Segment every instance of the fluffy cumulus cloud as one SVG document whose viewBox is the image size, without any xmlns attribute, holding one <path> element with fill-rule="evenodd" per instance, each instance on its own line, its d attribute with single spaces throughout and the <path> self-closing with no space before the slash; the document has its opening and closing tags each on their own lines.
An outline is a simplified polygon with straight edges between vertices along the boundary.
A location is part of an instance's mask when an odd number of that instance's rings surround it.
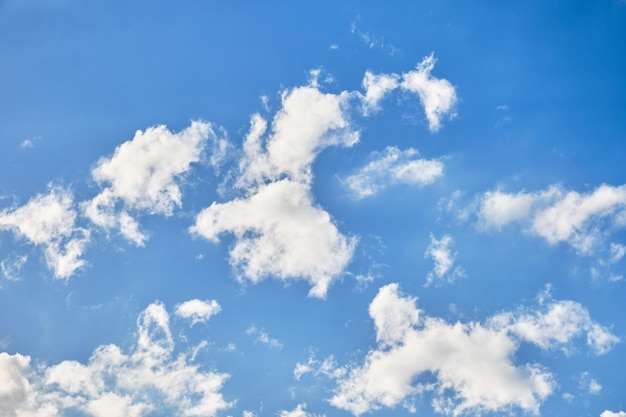
<svg viewBox="0 0 626 417">
<path fill-rule="evenodd" d="M 30 243 L 44 248 L 46 262 L 56 278 L 68 278 L 78 269 L 84 266 L 85 262 L 81 257 L 86 246 L 90 239 L 89 231 L 76 225 L 77 214 L 73 207 L 73 197 L 70 191 L 60 188 L 52 188 L 47 195 L 37 195 L 24 205 L 20 207 L 3 210 L 0 214 L 0 230 L 11 230 L 16 237 L 24 239 Z"/>
<path fill-rule="evenodd" d="M 447 80 L 434 77 L 431 74 L 437 60 L 432 54 L 424 58 L 417 66 L 416 69 L 400 75 L 396 74 L 382 74 L 376 75 L 369 71 L 365 75 L 362 84 L 366 92 L 362 99 L 363 103 L 363 110 L 366 115 L 379 110 L 379 102 L 390 92 L 398 88 L 405 92 L 416 94 L 419 98 L 428 121 L 430 132 L 436 132 L 441 128 L 443 119 L 454 117 L 456 105 L 458 100 L 454 86 Z"/>
<path fill-rule="evenodd" d="M 526 329 L 524 324 L 530 320 L 526 314 L 502 315 L 482 323 L 450 323 L 426 315 L 416 307 L 416 299 L 402 294 L 397 284 L 391 284 L 381 288 L 370 306 L 369 312 L 374 321 L 378 346 L 368 352 L 362 366 L 352 367 L 345 377 L 338 378 L 338 386 L 330 401 L 332 405 L 358 415 L 385 407 L 393 407 L 399 404 L 409 407 L 413 397 L 429 392 L 433 395 L 432 406 L 436 412 L 458 414 L 466 412 L 501 412 L 517 408 L 536 414 L 541 404 L 553 391 L 556 385 L 555 378 L 547 369 L 536 363 L 514 364 L 514 356 L 522 340 L 538 343 L 539 347 L 551 347 L 569 343 L 583 332 L 591 333 L 587 329 L 601 326 L 588 320 L 588 315 L 571 318 L 548 314 L 558 303 L 548 307 L 548 313 L 531 315 L 537 327 L 555 330 L 556 335 L 530 336 L 533 332 Z M 589 343 L 594 348 L 598 341 Z"/>
<path fill-rule="evenodd" d="M 197 299 L 193 299 L 180 304 L 176 307 L 175 314 L 180 317 L 192 320 L 192 325 L 198 323 L 203 323 L 209 320 L 214 315 L 221 311 L 221 307 L 216 300 L 207 300 L 205 301 Z"/>
<path fill-rule="evenodd" d="M 604 354 L 611 350 L 615 344 L 619 342 L 619 338 L 611 333 L 609 329 L 600 325 L 592 320 L 587 310 L 581 304 L 571 301 L 543 301 L 539 308 L 534 310 L 502 313 L 490 318 L 491 327 L 504 330 L 516 336 L 520 339 L 529 342 L 547 350 L 552 349 L 559 349 L 568 355 L 574 352 L 573 342 L 583 337 L 587 345 L 592 351 L 599 355 Z"/>
<path fill-rule="evenodd" d="M 479 223 L 486 228 L 499 228 L 514 222 L 521 223 L 525 230 L 532 234 L 543 237 L 551 244 L 566 242 L 582 254 L 592 253 L 614 229 L 626 227 L 626 185 L 614 186 L 603 184 L 591 192 L 583 194 L 573 191 L 567 191 L 559 186 L 552 186 L 545 190 L 528 193 L 507 193 L 500 191 L 487 192 L 481 197 L 478 211 Z M 615 260 L 619 260 L 623 254 L 617 245 L 611 249 Z"/>
<path fill-rule="evenodd" d="M 192 232 L 216 242 L 221 233 L 229 232 L 235 235 L 236 241 L 230 252 L 231 262 L 239 271 L 241 277 L 256 283 L 269 276 L 284 280 L 304 279 L 311 284 L 310 296 L 324 297 L 333 279 L 342 273 L 352 256 L 356 242 L 355 238 L 348 238 L 340 233 L 327 212 L 313 204 L 309 187 L 305 184 L 286 179 L 261 186 L 257 192 L 246 198 L 237 199 L 224 203 L 214 203 L 198 215 Z"/>
<path fill-rule="evenodd" d="M 443 174 L 443 163 L 437 160 L 431 160 L 420 158 L 417 150 L 410 148 L 403 151 L 395 147 L 388 147 L 381 153 L 372 153 L 370 162 L 343 180 L 354 196 L 358 199 L 374 195 L 391 184 L 427 185 L 432 183 Z"/>
<path fill-rule="evenodd" d="M 283 92 L 282 107 L 275 115 L 268 133 L 268 124 L 259 114 L 251 118 L 251 129 L 244 142 L 236 185 L 245 196 L 223 203 L 215 202 L 198 214 L 195 224 L 190 230 L 200 236 L 216 242 L 222 233 L 232 233 L 236 240 L 230 252 L 231 262 L 236 268 L 240 278 L 256 282 L 269 277 L 285 280 L 303 279 L 311 284 L 310 296 L 324 297 L 331 282 L 342 273 L 351 259 L 357 241 L 341 234 L 329 214 L 315 204 L 311 192 L 311 166 L 317 154 L 328 146 L 350 146 L 358 141 L 359 133 L 351 128 L 346 112 L 350 93 L 330 94 L 321 92 L 316 83 Z"/>
<path fill-rule="evenodd" d="M 362 83 L 362 86 L 365 91 L 365 95 L 363 98 L 363 110 L 366 115 L 380 110 L 379 102 L 391 91 L 399 87 L 399 83 L 400 77 L 396 74 L 384 74 L 374 75 L 371 71 L 367 71 L 364 76 Z"/>
<path fill-rule="evenodd" d="M 137 132 L 133 138 L 117 147 L 111 158 L 101 158 L 91 172 L 93 179 L 104 188 L 91 200 L 82 203 L 83 212 L 93 223 L 106 229 L 117 229 L 128 239 L 138 245 L 142 246 L 148 237 L 139 230 L 139 225 L 129 212 L 139 210 L 154 214 L 171 215 L 174 209 L 181 206 L 182 194 L 178 184 L 183 176 L 190 170 L 191 164 L 199 161 L 209 139 L 211 138 L 216 155 L 224 148 L 223 139 L 218 139 L 211 124 L 195 120 L 189 127 L 177 133 L 172 133 L 164 126 L 158 126 Z"/>
<path fill-rule="evenodd" d="M 203 371 L 183 354 L 174 355 L 175 348 L 169 325 L 169 315 L 161 303 L 153 303 L 140 314 L 137 323 L 137 339 L 130 353 L 125 353 L 117 345 L 102 345 L 93 352 L 87 364 L 71 361 L 65 361 L 53 366 L 31 366 L 29 357 L 15 354 L 0 353 L 0 410 L 5 417 L 34 416 L 42 417 L 62 415 L 75 412 L 94 417 L 141 417 L 165 413 L 175 416 L 213 416 L 232 405 L 224 399 L 220 391 L 228 375 L 209 371 Z"/>
<path fill-rule="evenodd" d="M 600 417 L 626 417 L 626 412 L 623 411 L 615 412 L 608 410 L 604 410 L 600 415 Z"/>
<path fill-rule="evenodd" d="M 465 271 L 459 266 L 455 265 L 457 253 L 452 251 L 452 246 L 454 242 L 451 236 L 445 235 L 440 239 L 436 239 L 431 233 L 430 237 L 431 241 L 425 253 L 425 257 L 433 259 L 434 265 L 433 270 L 428 272 L 425 285 L 428 286 L 435 282 L 440 282 L 444 281 L 451 282 L 458 278 L 465 276 Z"/>
</svg>

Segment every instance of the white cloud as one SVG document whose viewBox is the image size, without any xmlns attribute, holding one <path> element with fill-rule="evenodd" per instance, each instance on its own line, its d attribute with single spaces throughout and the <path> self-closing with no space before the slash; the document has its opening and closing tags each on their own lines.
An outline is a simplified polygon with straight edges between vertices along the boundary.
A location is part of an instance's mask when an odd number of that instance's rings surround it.
<svg viewBox="0 0 626 417">
<path fill-rule="evenodd" d="M 448 80 L 435 78 L 431 74 L 437 59 L 432 54 L 421 61 L 415 70 L 403 74 L 402 81 L 400 85 L 402 89 L 417 94 L 419 97 L 429 123 L 429 129 L 433 132 L 438 131 L 441 127 L 441 120 L 445 117 L 451 118 L 455 116 L 455 107 L 457 102 L 457 98 L 455 88 Z"/>
<path fill-rule="evenodd" d="M 32 140 L 28 139 L 26 139 L 21 143 L 20 147 L 23 149 L 29 149 L 34 147 Z"/>
<path fill-rule="evenodd" d="M 330 401 L 332 405 L 358 415 L 385 407 L 392 407 L 401 403 L 411 409 L 410 400 L 416 395 L 432 391 L 434 411 L 457 415 L 466 412 L 506 411 L 516 407 L 530 413 L 538 413 L 540 405 L 556 386 L 553 375 L 539 364 L 514 365 L 513 361 L 521 337 L 533 343 L 538 340 L 540 344 L 550 337 L 527 337 L 530 332 L 519 332 L 515 316 L 501 315 L 482 324 L 476 322 L 451 324 L 439 319 L 426 316 L 416 306 L 415 298 L 405 296 L 399 291 L 398 284 L 391 284 L 381 288 L 370 306 L 370 316 L 374 319 L 379 347 L 368 352 L 362 366 L 352 368 L 345 378 L 338 378 L 338 386 Z M 566 317 L 566 323 L 551 325 L 558 332 L 571 323 Z M 568 343 L 575 332 L 570 332 L 568 336 L 553 341 Z M 565 318 L 536 315 L 530 317 L 559 320 Z M 517 316 L 521 323 L 528 322 L 527 316 Z M 586 322 L 578 325 L 584 327 Z"/>
<path fill-rule="evenodd" d="M 246 331 L 247 334 L 251 336 L 256 336 L 255 341 L 261 343 L 268 345 L 271 348 L 279 350 L 283 348 L 283 343 L 276 339 L 270 337 L 268 333 L 262 328 L 258 329 L 255 325 L 251 325 Z"/>
<path fill-rule="evenodd" d="M 306 403 L 301 403 L 303 404 L 298 404 L 296 408 L 294 410 L 290 411 L 284 410 L 279 412 L 279 416 L 282 417 L 323 417 L 323 415 L 313 414 L 306 411 Z"/>
<path fill-rule="evenodd" d="M 182 206 L 182 194 L 178 184 L 186 173 L 191 169 L 191 164 L 200 161 L 208 140 L 211 138 L 216 155 L 225 149 L 224 140 L 218 139 L 210 123 L 195 121 L 189 127 L 178 133 L 172 133 L 164 125 L 137 131 L 133 139 L 125 142 L 116 148 L 114 155 L 109 158 L 101 158 L 91 172 L 93 179 L 104 188 L 97 196 L 81 205 L 85 215 L 95 224 L 106 229 L 119 229 L 123 236 L 141 247 L 148 237 L 140 232 L 136 221 L 127 210 L 139 210 L 154 214 L 172 215 L 174 209 Z"/>
<path fill-rule="evenodd" d="M 394 75 L 367 75 L 364 84 L 368 91 L 365 96 L 359 92 L 322 93 L 318 80 L 321 70 L 313 70 L 308 85 L 285 90 L 281 95 L 281 106 L 270 123 L 259 114 L 254 114 L 250 121 L 250 130 L 243 143 L 238 169 L 231 177 L 235 189 L 243 195 L 223 203 L 215 202 L 200 212 L 189 232 L 216 242 L 221 234 L 228 233 L 235 235 L 235 241 L 230 253 L 231 263 L 238 269 L 238 278 L 256 282 L 270 277 L 285 281 L 304 280 L 311 284 L 310 296 L 325 297 L 330 284 L 344 272 L 353 255 L 356 239 L 342 235 L 327 212 L 315 205 L 311 193 L 313 161 L 321 151 L 332 146 L 350 147 L 359 141 L 359 131 L 350 122 L 350 111 L 354 110 L 354 101 L 373 107 L 387 91 L 395 88 L 391 80 L 398 77 Z M 430 183 L 441 174 L 442 164 L 437 161 L 415 160 L 416 150 L 401 152 L 396 149 L 388 149 L 386 157 L 394 175 L 384 181 L 418 184 Z M 416 79 L 406 83 L 408 90 L 420 93 L 428 114 L 439 116 L 448 111 L 434 98 L 448 82 L 429 77 L 435 59 L 431 55 L 418 68 L 423 80 Z M 377 167 L 373 164 L 368 174 L 376 175 Z"/>
<path fill-rule="evenodd" d="M 622 259 L 626 253 L 626 245 L 623 245 L 615 243 L 611 243 L 609 251 L 610 251 L 610 257 L 609 262 L 611 263 L 615 263 Z"/>
<path fill-rule="evenodd" d="M 245 192 L 245 196 L 223 203 L 216 202 L 199 213 L 190 232 L 216 242 L 220 234 L 233 233 L 237 239 L 230 252 L 231 262 L 238 270 L 239 278 L 256 282 L 269 277 L 285 280 L 307 280 L 312 286 L 309 295 L 317 297 L 324 297 L 331 282 L 343 272 L 352 256 L 356 241 L 341 234 L 326 211 L 314 205 L 310 190 L 312 178 L 311 166 L 318 152 L 329 146 L 351 146 L 359 140 L 359 132 L 351 128 L 346 112 L 351 94 L 346 92 L 338 94 L 327 94 L 320 91 L 315 78 L 310 84 L 283 92 L 281 100 L 282 105 L 273 118 L 270 129 L 266 120 L 257 114 L 252 116 L 250 131 L 243 144 L 243 155 L 239 163 L 239 172 L 235 182 L 235 187 Z"/>
<path fill-rule="evenodd" d="M 192 321 L 192 325 L 198 323 L 203 323 L 209 320 L 214 315 L 221 311 L 221 307 L 216 300 L 207 300 L 205 301 L 197 299 L 193 299 L 180 304 L 176 307 L 175 314 L 181 317 L 193 320 Z"/>
<path fill-rule="evenodd" d="M 240 278 L 246 278 L 253 282 L 257 282 L 270 276 L 286 281 L 297 279 L 304 279 L 312 285 L 309 295 L 317 297 L 324 297 L 333 279 L 342 273 L 352 256 L 356 242 L 355 238 L 348 238 L 340 234 L 327 212 L 313 205 L 308 185 L 288 180 L 282 180 L 259 187 L 258 191 L 248 198 L 233 200 L 222 204 L 214 203 L 199 214 L 191 231 L 212 241 L 217 241 L 219 234 L 226 232 L 233 233 L 237 239 L 235 245 L 230 251 L 231 263 L 241 271 Z"/>
<path fill-rule="evenodd" d="M 498 228 L 515 221 L 520 221 L 528 232 L 542 237 L 552 244 L 566 242 L 582 254 L 591 254 L 612 230 L 626 226 L 621 219 L 626 216 L 626 185 L 615 187 L 603 184 L 590 193 L 580 194 L 574 191 L 567 191 L 558 186 L 552 186 L 545 190 L 532 193 L 524 193 L 510 194 L 499 191 L 485 193 L 482 197 L 478 212 L 479 222 L 483 227 L 494 227 Z M 612 254 L 619 259 L 620 252 L 618 247 L 614 247 Z"/>
<path fill-rule="evenodd" d="M 19 276 L 21 269 L 26 262 L 28 258 L 26 255 L 22 255 L 10 260 L 7 259 L 0 261 L 0 271 L 5 278 L 9 280 L 19 280 Z"/>
<path fill-rule="evenodd" d="M 578 338 L 585 336 L 587 345 L 598 355 L 604 354 L 611 350 L 614 345 L 620 341 L 618 337 L 614 335 L 606 328 L 598 324 L 592 320 L 587 310 L 581 304 L 571 301 L 551 301 L 543 304 L 539 310 L 513 313 L 503 313 L 492 317 L 490 322 L 493 327 L 503 329 L 521 339 L 534 344 L 544 349 L 555 349 L 559 348 L 567 354 L 571 354 L 573 349 L 572 343 Z"/>
<path fill-rule="evenodd" d="M 399 87 L 399 76 L 396 74 L 385 74 L 375 75 L 370 71 L 366 71 L 362 82 L 362 86 L 366 92 L 365 96 L 363 99 L 364 103 L 363 110 L 366 115 L 380 110 L 379 103 L 387 93 L 388 93 Z"/>
<path fill-rule="evenodd" d="M 87 364 L 71 361 L 65 361 L 53 366 L 39 366 L 35 369 L 30 368 L 30 358 L 19 354 L 11 355 L 0 353 L 0 406 L 3 416 L 57 416 L 72 411 L 77 411 L 93 417 L 141 417 L 155 410 L 171 415 L 202 416 L 214 416 L 220 411 L 230 407 L 234 403 L 225 401 L 220 391 L 228 375 L 214 372 L 203 372 L 198 365 L 190 363 L 186 354 L 174 355 L 175 348 L 169 325 L 169 316 L 162 304 L 153 303 L 141 313 L 137 322 L 138 337 L 130 353 L 126 355 L 117 345 L 103 345 L 94 350 Z"/>
<path fill-rule="evenodd" d="M 626 412 L 623 411 L 615 412 L 608 410 L 606 410 L 601 413 L 600 417 L 626 417 Z"/>
<path fill-rule="evenodd" d="M 418 159 L 419 152 L 412 148 L 402 151 L 395 147 L 388 147 L 381 153 L 375 152 L 371 156 L 372 161 L 351 175 L 346 177 L 344 181 L 356 198 L 362 198 L 374 195 L 391 184 L 427 185 L 432 183 L 443 174 L 443 163 L 437 160 Z"/>
<path fill-rule="evenodd" d="M 426 279 L 426 287 L 434 282 L 440 282 L 444 281 L 451 282 L 458 278 L 465 276 L 463 268 L 454 265 L 456 260 L 457 252 L 452 252 L 451 247 L 454 242 L 451 236 L 445 234 L 439 241 L 431 233 L 430 237 L 431 241 L 425 253 L 425 257 L 430 257 L 434 263 L 434 269 L 428 272 Z"/>
<path fill-rule="evenodd" d="M 269 135 L 267 121 L 257 114 L 252 116 L 250 132 L 243 144 L 244 155 L 240 163 L 241 174 L 238 182 L 239 186 L 248 189 L 263 183 L 268 180 L 273 181 L 286 177 L 299 182 L 309 183 L 312 179 L 311 166 L 318 153 L 325 148 L 332 146 L 352 146 L 359 141 L 359 132 L 351 128 L 347 112 L 352 93 L 344 92 L 338 94 L 322 93 L 317 86 L 309 85 L 285 91 L 281 97 L 281 108 L 274 117 Z"/>
<path fill-rule="evenodd" d="M 336 379 L 344 376 L 346 372 L 346 369 L 337 365 L 335 357 L 332 354 L 322 361 L 315 359 L 314 355 L 310 355 L 308 359 L 307 363 L 297 363 L 294 369 L 294 378 L 299 381 L 306 373 L 312 373 L 316 376 L 322 375 L 329 378 Z"/>
<path fill-rule="evenodd" d="M 78 269 L 85 265 L 85 261 L 80 259 L 86 246 L 90 239 L 89 231 L 75 226 L 77 214 L 73 207 L 73 196 L 69 191 L 59 188 L 51 188 L 49 194 L 35 196 L 26 205 L 11 210 L 7 209 L 0 212 L 0 230 L 11 230 L 16 237 L 25 239 L 34 245 L 43 246 L 47 264 L 57 278 L 68 278 Z"/>
<path fill-rule="evenodd" d="M 416 94 L 419 98 L 429 124 L 429 130 L 436 133 L 441 127 L 441 123 L 444 118 L 452 118 L 456 116 L 455 109 L 458 100 L 454 86 L 448 80 L 436 78 L 431 75 L 437 59 L 432 54 L 426 57 L 417 65 L 416 69 L 400 75 L 392 73 L 375 75 L 370 71 L 366 71 L 362 84 L 366 95 L 361 96 L 364 116 L 379 111 L 379 102 L 389 93 L 398 88 L 406 92 Z"/>
<path fill-rule="evenodd" d="M 599 394 L 602 389 L 602 386 L 594 379 L 592 379 L 589 384 L 588 389 L 590 394 Z"/>
</svg>

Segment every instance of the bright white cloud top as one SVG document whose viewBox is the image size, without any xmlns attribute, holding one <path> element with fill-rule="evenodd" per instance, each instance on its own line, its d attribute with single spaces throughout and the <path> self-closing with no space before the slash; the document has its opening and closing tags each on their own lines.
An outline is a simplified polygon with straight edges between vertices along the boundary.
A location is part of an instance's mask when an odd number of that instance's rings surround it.
<svg viewBox="0 0 626 417">
<path fill-rule="evenodd" d="M 428 0 L 386 7 L 370 2 L 252 3 L 185 2 L 25 1 L 0 1 L 0 294 L 0 417 L 205 417 L 442 416 L 469 417 L 578 415 L 624 417 L 626 257 L 625 76 L 626 3 L 610 0 L 571 4 L 548 2 L 485 5 Z"/>
</svg>

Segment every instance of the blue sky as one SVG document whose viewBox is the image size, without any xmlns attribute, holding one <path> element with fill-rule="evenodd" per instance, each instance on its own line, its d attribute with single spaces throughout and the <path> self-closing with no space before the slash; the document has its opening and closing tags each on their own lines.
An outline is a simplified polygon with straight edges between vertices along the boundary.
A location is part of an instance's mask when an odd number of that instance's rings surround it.
<svg viewBox="0 0 626 417">
<path fill-rule="evenodd" d="M 274 416 L 467 415 L 626 416 L 625 376 L 626 154 L 626 3 L 616 0 L 519 3 L 424 1 L 382 5 L 376 2 L 217 2 L 0 0 L 0 413 L 2 417 Z"/>
</svg>

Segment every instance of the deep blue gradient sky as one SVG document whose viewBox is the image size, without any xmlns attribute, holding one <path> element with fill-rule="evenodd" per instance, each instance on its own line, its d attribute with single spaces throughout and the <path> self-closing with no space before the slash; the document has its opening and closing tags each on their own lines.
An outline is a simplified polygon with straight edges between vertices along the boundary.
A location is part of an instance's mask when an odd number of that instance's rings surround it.
<svg viewBox="0 0 626 417">
<path fill-rule="evenodd" d="M 382 3 L 370 1 L 267 2 L 0 0 L 0 417 L 51 416 L 242 416 L 465 415 L 626 416 L 625 336 L 626 256 L 626 2 L 615 0 L 505 3 L 433 1 Z"/>
</svg>

